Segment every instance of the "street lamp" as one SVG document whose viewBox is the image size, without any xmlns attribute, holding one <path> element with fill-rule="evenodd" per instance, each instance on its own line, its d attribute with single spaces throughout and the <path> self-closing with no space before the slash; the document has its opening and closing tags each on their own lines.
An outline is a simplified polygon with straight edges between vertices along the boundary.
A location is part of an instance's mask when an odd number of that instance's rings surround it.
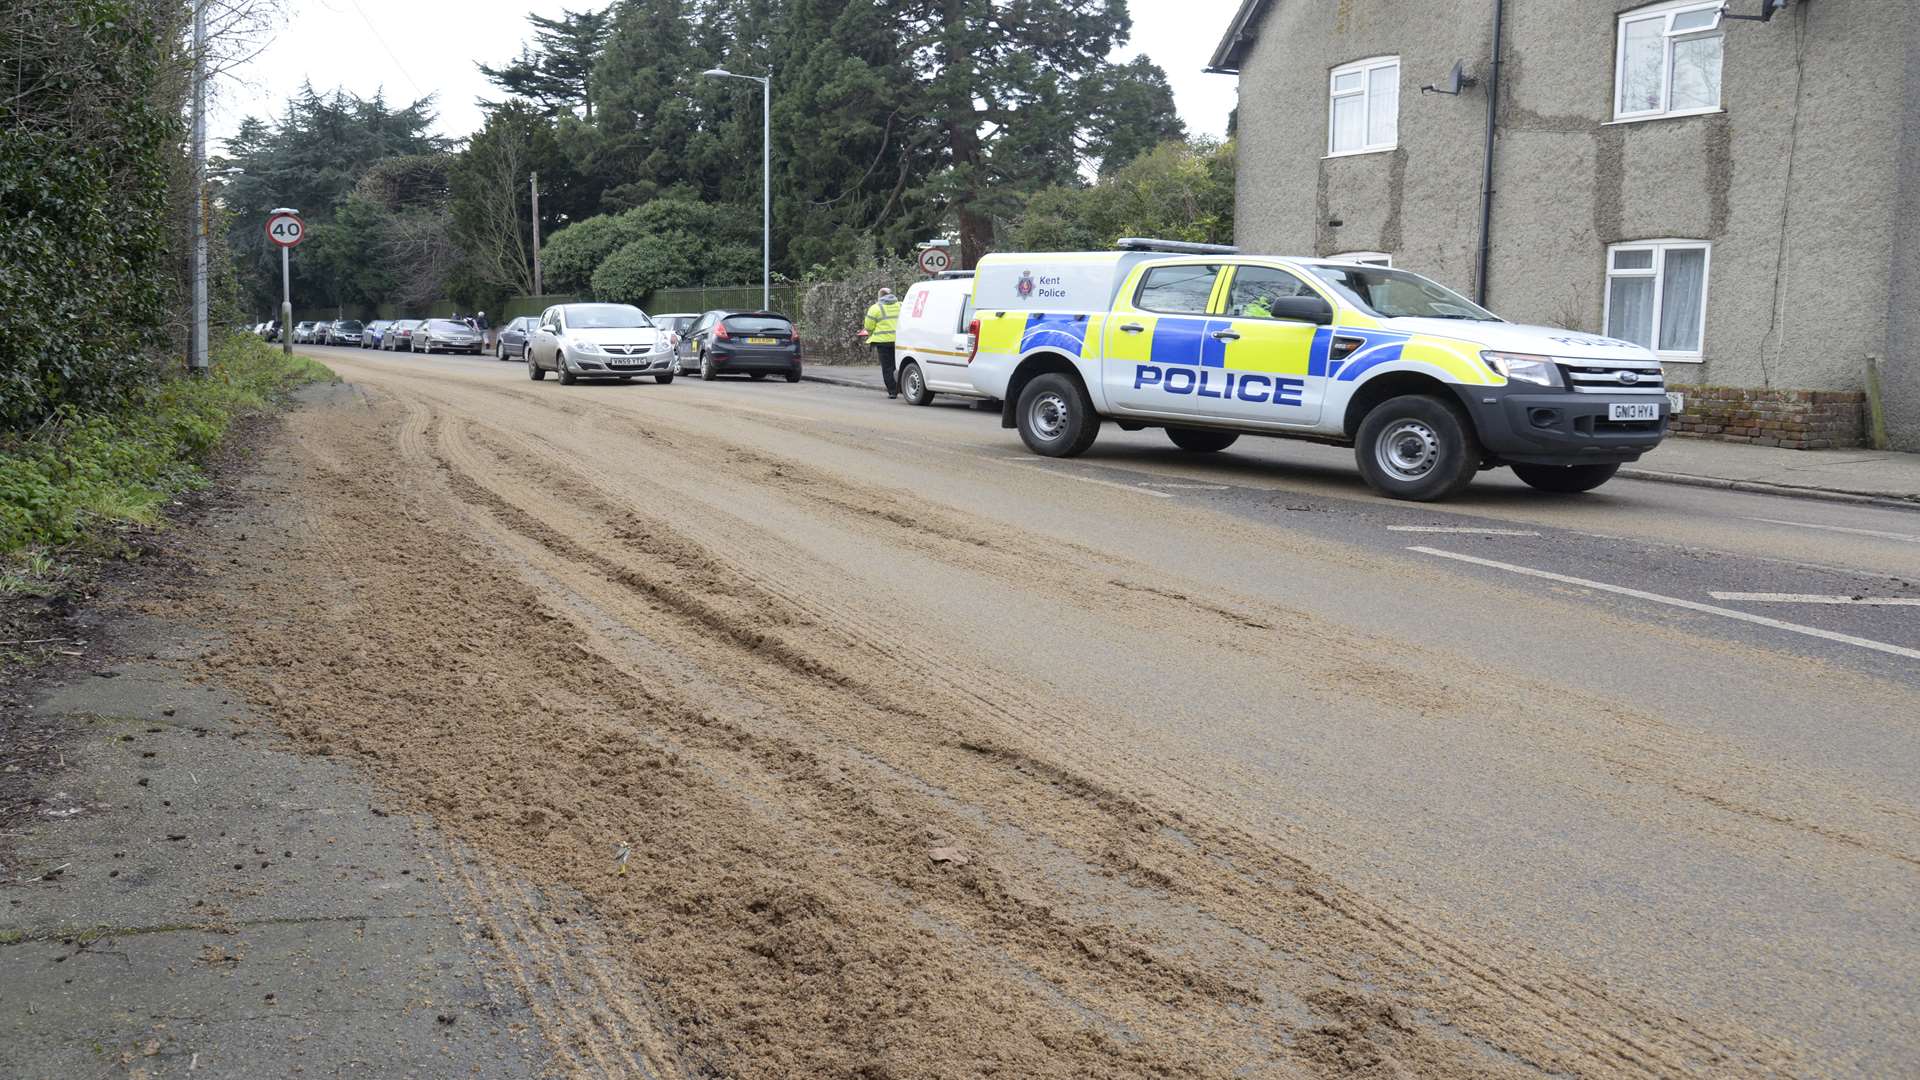
<svg viewBox="0 0 1920 1080">
<path fill-rule="evenodd" d="M 759 83 L 763 91 L 763 310 L 770 310 L 770 254 L 771 236 L 770 213 L 770 74 L 763 77 L 735 74 L 719 66 L 701 73 L 707 77 L 743 79 Z"/>
</svg>

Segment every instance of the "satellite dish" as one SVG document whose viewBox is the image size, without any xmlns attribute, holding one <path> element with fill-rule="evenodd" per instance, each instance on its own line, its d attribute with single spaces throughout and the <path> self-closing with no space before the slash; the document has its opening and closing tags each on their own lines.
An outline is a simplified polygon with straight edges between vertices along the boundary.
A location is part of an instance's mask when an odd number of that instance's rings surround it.
<svg viewBox="0 0 1920 1080">
<path fill-rule="evenodd" d="M 1446 77 L 1439 83 L 1426 85 L 1421 88 L 1422 93 L 1436 93 L 1450 95 L 1458 95 L 1463 89 L 1477 84 L 1477 79 L 1465 74 L 1464 59 L 1457 60 Z"/>
</svg>

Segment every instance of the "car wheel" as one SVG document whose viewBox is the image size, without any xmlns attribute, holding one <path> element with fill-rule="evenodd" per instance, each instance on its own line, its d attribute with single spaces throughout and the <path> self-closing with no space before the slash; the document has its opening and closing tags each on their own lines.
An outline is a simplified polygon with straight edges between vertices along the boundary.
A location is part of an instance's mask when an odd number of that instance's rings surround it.
<svg viewBox="0 0 1920 1080">
<path fill-rule="evenodd" d="M 546 376 L 546 371 L 538 366 L 530 350 L 528 350 L 526 359 L 529 376 L 532 381 L 543 381 Z"/>
<path fill-rule="evenodd" d="M 1169 427 L 1166 432 L 1171 441 L 1179 448 L 1190 452 L 1211 453 L 1225 450 L 1239 439 L 1239 433 L 1206 429 Z"/>
<path fill-rule="evenodd" d="M 655 381 L 659 384 L 664 385 L 672 383 L 676 375 L 674 372 L 668 372 L 655 375 Z"/>
<path fill-rule="evenodd" d="M 579 379 L 568 368 L 563 354 L 556 352 L 555 361 L 555 367 L 560 383 L 568 386 L 575 385 Z"/>
<path fill-rule="evenodd" d="M 923 374 L 917 363 L 909 362 L 900 369 L 899 380 L 903 399 L 910 405 L 919 406 L 929 405 L 934 399 L 934 394 L 928 391 Z"/>
<path fill-rule="evenodd" d="M 788 372 L 785 376 L 786 381 L 790 383 L 798 383 L 802 378 L 802 370 L 797 364 L 794 369 Z"/>
<path fill-rule="evenodd" d="M 671 373 L 676 376 L 685 375 L 686 373 L 680 357 L 676 355 L 671 362 Z"/>
<path fill-rule="evenodd" d="M 1100 422 L 1087 395 L 1078 382 L 1065 374 L 1049 373 L 1035 378 L 1022 390 L 1016 411 L 1016 424 L 1023 441 L 1032 452 L 1048 457 L 1072 457 L 1085 452 L 1097 438 Z"/>
<path fill-rule="evenodd" d="M 1512 466 L 1513 471 L 1524 483 L 1538 490 L 1557 493 L 1582 493 L 1592 490 L 1611 480 L 1621 466 L 1617 463 L 1562 466 L 1517 463 Z"/>
<path fill-rule="evenodd" d="M 1391 498 L 1421 501 L 1444 499 L 1464 490 L 1478 470 L 1482 454 L 1468 419 L 1456 407 L 1434 396 L 1405 394 L 1378 405 L 1362 420 L 1356 435 L 1355 451 L 1360 470 L 1373 489 Z"/>
<path fill-rule="evenodd" d="M 716 379 L 717 373 L 714 369 L 710 356 L 703 351 L 700 355 L 700 377 L 705 381 L 712 381 Z"/>
</svg>

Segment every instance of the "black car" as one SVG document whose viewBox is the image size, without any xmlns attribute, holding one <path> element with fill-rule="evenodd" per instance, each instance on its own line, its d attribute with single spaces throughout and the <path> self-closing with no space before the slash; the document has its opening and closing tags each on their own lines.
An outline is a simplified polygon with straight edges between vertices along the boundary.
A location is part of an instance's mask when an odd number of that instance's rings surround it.
<svg viewBox="0 0 1920 1080">
<path fill-rule="evenodd" d="M 757 380 L 773 373 L 783 374 L 789 382 L 799 382 L 802 371 L 801 339 L 791 319 L 776 312 L 712 310 L 701 315 L 684 334 L 675 352 L 675 370 L 695 369 L 705 381 L 723 374 L 746 374 Z"/>
<path fill-rule="evenodd" d="M 356 320 L 343 320 L 323 324 L 316 333 L 319 343 L 331 346 L 348 345 L 359 345 L 364 331 L 363 324 Z"/>
<path fill-rule="evenodd" d="M 495 338 L 495 355 L 497 360 L 521 360 L 525 359 L 529 335 L 538 323 L 538 316 L 523 316 L 514 319 L 497 330 Z"/>
</svg>

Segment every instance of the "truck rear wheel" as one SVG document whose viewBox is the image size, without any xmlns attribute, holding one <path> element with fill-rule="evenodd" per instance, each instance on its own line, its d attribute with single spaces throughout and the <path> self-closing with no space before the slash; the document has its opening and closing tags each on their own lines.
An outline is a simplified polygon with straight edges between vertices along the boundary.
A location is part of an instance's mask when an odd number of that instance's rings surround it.
<svg viewBox="0 0 1920 1080">
<path fill-rule="evenodd" d="M 1210 453 L 1222 451 L 1234 444 L 1239 437 L 1239 433 L 1207 429 L 1170 427 L 1165 430 L 1171 441 L 1180 449 L 1191 452 Z"/>
<path fill-rule="evenodd" d="M 1387 497 L 1417 501 L 1431 501 L 1448 498 L 1466 488 L 1478 470 L 1482 454 L 1470 422 L 1457 406 L 1435 397 L 1415 394 L 1388 399 L 1369 412 L 1358 427 L 1355 448 L 1358 465 L 1369 485 Z"/>
<path fill-rule="evenodd" d="M 1073 457 L 1085 452 L 1095 442 L 1099 429 L 1099 421 L 1085 392 L 1075 380 L 1065 374 L 1049 373 L 1034 378 L 1022 390 L 1016 408 L 1016 424 L 1025 445 L 1036 454 L 1052 457 Z"/>
<path fill-rule="evenodd" d="M 1580 493 L 1592 490 L 1612 479 L 1620 467 L 1619 463 L 1593 464 L 1564 466 L 1515 463 L 1511 468 L 1524 483 L 1538 490 L 1559 493 Z"/>
</svg>

